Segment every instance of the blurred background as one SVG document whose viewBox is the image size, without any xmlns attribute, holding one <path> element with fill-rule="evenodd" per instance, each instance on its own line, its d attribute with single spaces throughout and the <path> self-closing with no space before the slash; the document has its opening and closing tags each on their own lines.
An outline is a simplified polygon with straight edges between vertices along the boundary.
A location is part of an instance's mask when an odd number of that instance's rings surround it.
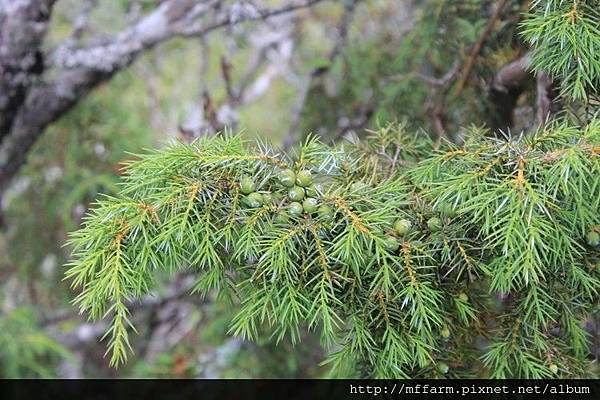
<svg viewBox="0 0 600 400">
<path fill-rule="evenodd" d="M 68 233 L 78 227 L 88 207 L 100 193 L 111 194 L 118 190 L 120 164 L 146 149 L 164 146 L 174 140 L 188 141 L 226 129 L 269 140 L 282 148 L 294 147 L 312 132 L 328 143 L 346 139 L 359 140 L 367 131 L 392 122 L 404 123 L 409 131 L 423 130 L 435 137 L 461 142 L 462 126 L 481 125 L 518 132 L 531 128 L 540 112 L 540 101 L 552 95 L 552 82 L 530 76 L 526 70 L 527 50 L 517 31 L 528 1 L 444 0 L 259 0 L 251 1 L 173 0 L 0 0 L 0 119 L 0 187 L 2 222 L 0 237 L 0 377 L 321 377 L 326 371 L 318 365 L 325 355 L 316 338 L 307 332 L 301 345 L 273 344 L 268 335 L 254 344 L 226 334 L 236 307 L 212 298 L 203 299 L 189 294 L 194 279 L 185 275 L 159 277 L 163 283 L 154 295 L 134 303 L 132 316 L 140 333 L 133 336 L 134 353 L 125 367 L 109 368 L 102 337 L 106 324 L 86 321 L 69 302 L 77 295 L 63 279 L 70 248 L 63 247 Z"/>
</svg>

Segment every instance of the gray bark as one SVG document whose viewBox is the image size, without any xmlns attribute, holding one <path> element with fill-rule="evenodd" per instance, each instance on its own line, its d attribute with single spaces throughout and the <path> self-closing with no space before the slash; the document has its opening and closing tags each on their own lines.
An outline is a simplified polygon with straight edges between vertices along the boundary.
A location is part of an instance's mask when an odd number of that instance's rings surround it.
<svg viewBox="0 0 600 400">
<path fill-rule="evenodd" d="M 1 0 L 0 5 L 0 142 L 7 135 L 18 110 L 25 100 L 26 94 L 30 86 L 35 82 L 37 77 L 43 70 L 43 56 L 40 49 L 47 27 L 55 0 Z"/>
<path fill-rule="evenodd" d="M 290 0 L 280 6 L 271 8 L 257 8 L 250 3 L 236 2 L 230 5 L 223 1 L 211 0 L 200 2 L 193 0 L 166 0 L 160 3 L 156 9 L 143 16 L 127 28 L 110 39 L 90 40 L 94 45 L 81 48 L 73 48 L 73 44 L 67 41 L 50 54 L 42 54 L 41 46 L 50 20 L 52 7 L 56 0 L 0 0 L 0 200 L 14 176 L 25 162 L 27 153 L 48 125 L 60 118 L 97 86 L 108 80 L 117 72 L 131 65 L 141 54 L 174 37 L 198 37 L 225 26 L 264 19 L 313 5 L 325 0 Z"/>
</svg>

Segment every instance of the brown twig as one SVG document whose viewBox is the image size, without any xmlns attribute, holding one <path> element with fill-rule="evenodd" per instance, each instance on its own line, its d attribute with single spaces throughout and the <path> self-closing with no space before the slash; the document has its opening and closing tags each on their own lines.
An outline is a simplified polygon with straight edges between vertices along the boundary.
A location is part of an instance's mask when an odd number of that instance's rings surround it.
<svg viewBox="0 0 600 400">
<path fill-rule="evenodd" d="M 435 78 L 424 74 L 420 72 L 415 72 L 416 76 L 424 81 L 431 86 L 438 87 L 443 87 L 448 85 L 454 78 L 459 71 L 459 64 L 458 60 L 455 60 L 451 68 L 440 78 Z"/>
<path fill-rule="evenodd" d="M 514 122 L 514 111 L 517 105 L 518 98 L 525 88 L 526 83 L 533 77 L 529 70 L 530 60 L 530 55 L 527 53 L 515 60 L 510 62 L 499 69 L 495 75 L 489 91 L 489 101 L 494 105 L 495 109 L 490 125 L 494 131 L 505 131 L 513 126 Z"/>
<path fill-rule="evenodd" d="M 530 78 L 529 66 L 531 61 L 529 53 L 528 53 L 505 65 L 499 69 L 494 77 L 492 88 L 496 91 L 505 93 L 509 91 L 510 89 L 522 86 L 525 81 Z"/>
<path fill-rule="evenodd" d="M 238 98 L 235 93 L 233 89 L 231 75 L 231 71 L 233 67 L 231 63 L 230 63 L 225 55 L 222 55 L 220 60 L 221 72 L 225 85 L 226 92 L 229 100 L 232 104 L 233 103 L 237 102 Z"/>
<path fill-rule="evenodd" d="M 508 1 L 506 0 L 500 0 L 494 10 L 489 20 L 472 49 L 466 61 L 460 78 L 457 84 L 454 94 L 455 98 L 459 96 L 463 90 L 469 77 L 476 60 L 485 42 L 489 36 L 504 7 Z"/>
</svg>

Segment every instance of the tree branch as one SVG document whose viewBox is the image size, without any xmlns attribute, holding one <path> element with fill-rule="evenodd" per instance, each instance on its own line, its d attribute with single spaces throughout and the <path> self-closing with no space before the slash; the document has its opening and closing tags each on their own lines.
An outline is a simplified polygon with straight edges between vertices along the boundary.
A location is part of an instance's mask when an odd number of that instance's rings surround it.
<svg viewBox="0 0 600 400">
<path fill-rule="evenodd" d="M 495 119 L 492 123 L 492 128 L 496 130 L 505 130 L 513 125 L 513 113 L 517 103 L 517 99 L 524 89 L 525 84 L 531 79 L 532 75 L 529 70 L 530 60 L 529 54 L 525 54 L 516 60 L 509 63 L 498 70 L 495 75 L 490 90 L 490 100 L 495 105 L 496 113 Z"/>
<path fill-rule="evenodd" d="M 515 60 L 499 69 L 494 78 L 492 86 L 493 90 L 505 93 L 512 89 L 522 86 L 531 76 L 529 69 L 530 62 L 531 62 L 530 56 L 528 53 Z"/>
<path fill-rule="evenodd" d="M 42 73 L 44 68 L 44 62 L 40 47 L 47 30 L 48 23 L 55 0 L 0 0 L 0 143 L 8 133 L 17 111 L 25 100 L 27 91 L 38 75 Z"/>
<path fill-rule="evenodd" d="M 489 36 L 495 24 L 507 2 L 507 0 L 500 0 L 494 10 L 488 22 L 480 35 L 478 40 L 473 47 L 469 56 L 466 61 L 460 78 L 458 82 L 454 93 L 454 97 L 458 97 L 464 88 L 477 58 L 485 42 Z"/>
<path fill-rule="evenodd" d="M 97 85 L 109 79 L 118 71 L 128 66 L 142 53 L 169 39 L 179 36 L 186 37 L 201 36 L 225 26 L 260 20 L 290 12 L 319 3 L 326 0 L 291 0 L 283 6 L 261 9 L 253 7 L 240 9 L 233 6 L 227 8 L 221 7 L 223 2 L 213 0 L 200 3 L 193 0 L 165 0 L 155 10 L 142 18 L 131 27 L 118 34 L 111 40 L 98 45 L 77 49 L 70 49 L 62 45 L 51 57 L 54 67 L 58 69 L 55 80 L 48 82 L 40 82 L 30 89 L 21 106 L 11 112 L 16 115 L 10 124 L 3 123 L 12 128 L 2 131 L 7 133 L 5 139 L 0 146 L 0 198 L 10 181 L 25 161 L 26 154 L 48 124 L 52 123 L 73 107 Z M 51 5 L 56 0 L 35 1 L 30 3 Z M 200 17 L 209 14 L 213 16 L 206 21 L 199 21 Z M 31 1 L 20 0 L 19 3 L 27 4 Z M 5 31 L 5 23 L 1 27 Z"/>
</svg>

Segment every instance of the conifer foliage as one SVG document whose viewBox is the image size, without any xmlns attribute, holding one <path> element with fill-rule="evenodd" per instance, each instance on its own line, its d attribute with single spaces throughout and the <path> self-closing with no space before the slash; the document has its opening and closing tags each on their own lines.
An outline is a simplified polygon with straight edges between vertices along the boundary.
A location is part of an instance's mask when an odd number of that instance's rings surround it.
<svg viewBox="0 0 600 400">
<path fill-rule="evenodd" d="M 470 297 L 479 306 L 478 314 L 493 318 L 494 322 L 478 320 L 477 327 L 485 331 L 490 345 L 483 350 L 481 359 L 492 377 L 556 377 L 556 367 L 562 376 L 579 376 L 584 371 L 588 349 L 588 340 L 583 324 L 592 312 L 597 311 L 600 276 L 598 272 L 598 242 L 595 238 L 600 226 L 600 189 L 598 178 L 600 171 L 600 124 L 596 122 L 582 130 L 565 125 L 555 125 L 530 136 L 507 140 L 485 139 L 473 132 L 469 141 L 462 147 L 439 154 L 420 164 L 411 174 L 432 203 L 451 204 L 460 217 L 449 224 L 448 233 L 454 232 L 457 241 L 474 240 L 478 251 L 473 260 L 444 262 L 452 252 L 451 239 L 445 235 L 439 259 L 440 269 L 448 268 L 447 277 L 456 276 L 456 283 L 462 279 L 457 269 L 461 263 L 469 278 L 464 280 Z M 464 255 L 460 248 L 451 257 L 458 259 Z M 480 272 L 476 280 L 470 271 Z"/>
<path fill-rule="evenodd" d="M 600 84 L 600 0 L 575 0 L 571 1 L 561 0 L 537 0 L 532 2 L 530 15 L 523 23 L 523 35 L 533 46 L 532 59 L 533 69 L 537 71 L 545 71 L 561 79 L 561 85 L 564 93 L 569 95 L 575 100 L 587 99 L 591 95 L 598 95 L 598 88 Z"/>
<path fill-rule="evenodd" d="M 600 282 L 600 120 L 560 118 L 528 134 L 498 138 L 484 129 L 470 129 L 462 146 L 433 144 L 426 136 L 409 134 L 403 125 L 386 125 L 359 142 L 330 147 L 311 137 L 295 154 L 286 155 L 265 144 L 246 141 L 242 136 L 223 134 L 150 152 L 127 165 L 121 193 L 100 200 L 70 242 L 75 254 L 66 275 L 80 292 L 74 302 L 93 319 L 112 318 L 106 335 L 113 365 L 124 363 L 129 353 L 129 303 L 154 289 L 158 272 L 186 269 L 198 275 L 196 291 L 205 294 L 215 291 L 239 304 L 239 311 L 231 324 L 231 333 L 251 340 L 266 331 L 277 340 L 287 337 L 298 342 L 304 329 L 316 330 L 329 350 L 327 361 L 333 376 L 390 377 L 589 377 L 591 360 L 586 321 L 598 311 Z M 585 102 L 596 93 L 600 77 L 598 1 L 532 1 L 530 14 L 523 25 L 523 35 L 533 47 L 532 69 L 549 73 L 561 82 L 565 98 Z"/>
<path fill-rule="evenodd" d="M 334 347 L 328 361 L 336 374 L 384 377 L 431 376 L 473 376 L 485 366 L 490 377 L 578 376 L 585 368 L 588 340 L 582 324 L 597 304 L 600 279 L 597 270 L 600 194 L 600 122 L 581 129 L 558 124 L 527 137 L 505 140 L 485 138 L 484 132 L 473 131 L 464 147 L 431 152 L 426 139 L 416 139 L 393 125 L 374 133 L 364 145 L 330 148 L 311 138 L 294 158 L 281 155 L 265 145 L 251 145 L 238 136 L 223 135 L 150 153 L 129 165 L 120 196 L 99 201 L 83 228 L 71 237 L 76 256 L 67 275 L 82 291 L 75 302 L 94 318 L 112 315 L 112 323 L 107 335 L 114 365 L 126 361 L 129 323 L 126 302 L 151 290 L 155 271 L 188 268 L 198 272 L 197 290 L 204 293 L 215 289 L 241 303 L 240 311 L 231 326 L 231 332 L 250 339 L 266 328 L 279 340 L 286 335 L 297 341 L 302 327 L 319 330 L 324 343 Z"/>
</svg>

